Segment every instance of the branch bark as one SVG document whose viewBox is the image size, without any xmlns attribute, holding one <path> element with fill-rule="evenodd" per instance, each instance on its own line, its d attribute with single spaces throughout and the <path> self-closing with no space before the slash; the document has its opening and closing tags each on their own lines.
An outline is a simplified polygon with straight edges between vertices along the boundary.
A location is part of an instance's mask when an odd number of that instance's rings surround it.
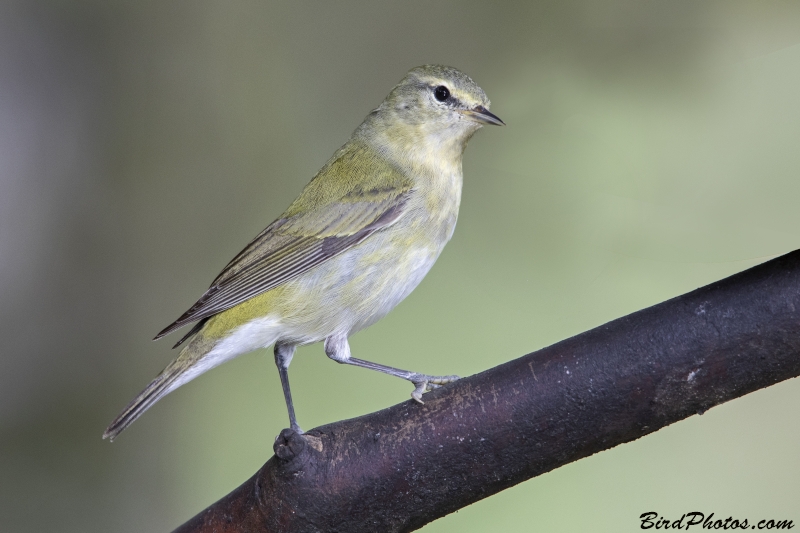
<svg viewBox="0 0 800 533">
<path fill-rule="evenodd" d="M 719 404 L 800 374 L 800 251 L 796 251 L 726 279 L 614 321 L 564 341 L 426 394 L 424 406 L 408 401 L 369 415 L 319 427 L 302 436 L 285 429 L 274 444 L 275 455 L 251 479 L 177 529 L 177 533 L 290 532 L 407 532 L 504 489 L 568 463 L 640 437 Z"/>
</svg>

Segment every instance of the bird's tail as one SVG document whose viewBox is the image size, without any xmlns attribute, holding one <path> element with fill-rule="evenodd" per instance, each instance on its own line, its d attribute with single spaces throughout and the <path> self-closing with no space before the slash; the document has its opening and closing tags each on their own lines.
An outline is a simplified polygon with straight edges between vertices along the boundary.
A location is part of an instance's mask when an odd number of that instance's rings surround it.
<svg viewBox="0 0 800 533">
<path fill-rule="evenodd" d="M 186 369 L 176 365 L 177 359 L 169 365 L 136 397 L 128 405 L 111 423 L 103 434 L 103 439 L 107 438 L 112 441 L 125 429 L 161 398 L 176 387 L 175 383 Z"/>
<path fill-rule="evenodd" d="M 128 405 L 111 423 L 103 434 L 103 439 L 107 438 L 112 441 L 125 429 L 137 419 L 148 409 L 168 393 L 217 365 L 208 363 L 206 356 L 214 343 L 203 342 L 202 336 L 194 338 L 181 352 L 179 356 L 173 361 L 135 398 Z"/>
</svg>

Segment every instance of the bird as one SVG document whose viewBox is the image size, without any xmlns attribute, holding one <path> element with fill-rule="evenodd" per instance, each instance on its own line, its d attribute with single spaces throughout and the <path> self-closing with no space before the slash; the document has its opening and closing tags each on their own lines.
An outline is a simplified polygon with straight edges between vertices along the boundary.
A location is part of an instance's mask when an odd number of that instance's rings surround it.
<svg viewBox="0 0 800 533">
<path fill-rule="evenodd" d="M 111 440 L 167 394 L 209 370 L 244 353 L 272 346 L 292 429 L 302 435 L 294 410 L 287 371 L 298 346 L 322 342 L 326 355 L 334 361 L 381 372 L 410 381 L 414 387 L 411 397 L 422 404 L 422 393 L 459 379 L 457 375 L 436 376 L 403 370 L 352 357 L 348 337 L 382 319 L 418 285 L 431 268 L 454 232 L 462 193 L 462 157 L 467 143 L 483 125 L 506 125 L 499 117 L 489 111 L 490 101 L 483 90 L 467 75 L 450 66 L 424 65 L 411 69 L 377 108 L 370 112 L 345 144 L 336 151 L 283 214 L 259 234 L 229 262 L 196 303 L 155 337 L 154 341 L 186 325 L 196 323 L 173 348 L 184 345 L 179 354 L 110 424 L 102 436 Z"/>
</svg>

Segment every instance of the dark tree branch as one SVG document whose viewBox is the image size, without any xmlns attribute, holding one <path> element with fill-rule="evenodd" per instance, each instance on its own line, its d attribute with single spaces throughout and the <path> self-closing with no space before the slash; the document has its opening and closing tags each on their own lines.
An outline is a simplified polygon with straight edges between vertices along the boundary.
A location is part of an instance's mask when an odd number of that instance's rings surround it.
<svg viewBox="0 0 800 533">
<path fill-rule="evenodd" d="M 589 455 L 635 439 L 724 402 L 800 374 L 800 250 L 711 285 L 638 312 L 425 395 L 424 406 L 410 401 L 362 417 L 327 425 L 308 432 L 306 438 L 284 429 L 274 446 L 275 454 L 250 480 L 176 530 L 181 533 L 284 532 L 406 532 L 523 481 Z"/>
</svg>

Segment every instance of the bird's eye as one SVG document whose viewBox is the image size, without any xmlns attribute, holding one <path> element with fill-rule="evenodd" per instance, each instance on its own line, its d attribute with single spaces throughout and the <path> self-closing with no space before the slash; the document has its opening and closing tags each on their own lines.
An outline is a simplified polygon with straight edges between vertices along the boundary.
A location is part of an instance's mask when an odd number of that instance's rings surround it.
<svg viewBox="0 0 800 533">
<path fill-rule="evenodd" d="M 434 96 L 438 101 L 442 102 L 446 100 L 450 95 L 450 91 L 444 86 L 439 86 L 434 89 Z"/>
</svg>

